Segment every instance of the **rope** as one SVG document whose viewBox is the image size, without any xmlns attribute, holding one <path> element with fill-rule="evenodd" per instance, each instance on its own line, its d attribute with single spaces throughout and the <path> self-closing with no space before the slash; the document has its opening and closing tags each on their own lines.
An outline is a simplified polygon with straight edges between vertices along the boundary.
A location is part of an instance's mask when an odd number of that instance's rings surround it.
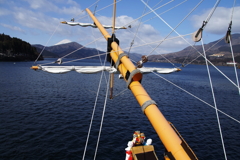
<svg viewBox="0 0 240 160">
<path fill-rule="evenodd" d="M 233 16 L 234 9 L 236 0 L 234 0 L 233 7 L 232 11 L 231 16 L 229 27 L 228 29 L 229 35 L 228 34 L 225 36 L 229 36 L 226 38 L 228 39 L 231 51 L 233 63 L 234 63 L 234 69 L 236 77 L 236 79 L 238 87 L 239 94 L 240 96 L 240 90 L 239 83 L 238 74 L 235 63 L 235 59 L 234 55 L 233 50 L 231 39 L 230 32 L 231 34 L 231 28 Z"/>
<path fill-rule="evenodd" d="M 93 43 L 103 37 L 100 37 L 91 42 L 73 51 L 69 53 L 64 56 L 63 56 L 59 59 L 65 58 L 65 57 L 70 55 L 76 52 L 77 51 L 82 49 L 83 48 L 84 48 L 89 45 Z"/>
<path fill-rule="evenodd" d="M 102 66 L 103 66 L 101 58 L 101 54 L 99 54 L 99 50 L 97 50 L 98 56 L 99 56 L 99 60 Z M 93 28 L 91 28 L 92 34 L 95 40 L 94 32 L 93 33 Z M 105 57 L 104 63 L 105 65 L 106 61 L 107 55 L 106 57 L 107 53 L 106 52 Z M 95 45 L 97 49 L 98 47 L 96 41 L 95 41 Z M 106 74 L 104 74 L 104 76 L 107 83 L 107 81 Z M 92 21 L 90 19 L 90 15 L 89 17 L 88 15 L 89 21 Z M 103 55 L 104 55 L 104 54 L 103 53 Z"/>
<path fill-rule="evenodd" d="M 159 43 L 165 41 L 163 40 L 151 42 L 152 43 L 146 43 L 144 40 L 137 36 L 141 41 L 145 43 L 146 44 L 139 45 L 131 48 L 136 48 L 148 45 L 150 47 L 151 47 L 150 44 Z M 187 36 L 192 35 L 192 33 L 188 33 L 190 34 L 182 35 L 178 36 L 166 39 L 165 40 L 166 42 L 166 40 L 170 40 L 177 39 L 178 38 Z M 127 48 L 129 47 L 125 48 L 122 50 L 127 49 L 129 49 Z M 157 53 L 159 52 L 157 51 L 156 51 Z"/>
<path fill-rule="evenodd" d="M 233 18 L 234 7 L 235 7 L 236 0 L 234 0 L 232 12 L 231 17 L 231 22 Z"/>
<path fill-rule="evenodd" d="M 163 41 L 167 38 L 174 32 L 177 27 L 179 27 L 179 25 L 181 25 L 190 14 L 204 1 L 202 0 L 187 14 L 183 19 L 184 20 L 181 20 L 175 28 L 172 28 L 171 26 L 172 31 L 165 37 Z M 156 17 L 157 15 L 160 19 L 160 16 L 154 11 L 153 10 L 151 7 L 150 8 L 148 4 L 147 4 L 142 0 L 141 0 L 151 11 L 152 9 L 152 12 L 156 14 Z M 162 43 L 162 42 L 158 44 L 147 56 L 151 55 Z"/>
<path fill-rule="evenodd" d="M 137 18 L 130 22 L 123 26 L 128 26 L 132 23 L 145 16 L 153 12 L 151 11 L 150 11 L 145 14 Z M 163 5 L 158 7 L 159 8 L 157 8 L 152 11 L 155 11 L 161 8 L 170 3 L 174 1 L 175 0 L 172 0 L 168 2 Z"/>
<path fill-rule="evenodd" d="M 201 54 L 203 53 L 201 53 L 191 44 L 183 37 L 175 30 L 162 18 L 154 11 L 148 6 L 149 9 L 153 11 L 153 13 L 157 15 L 159 19 L 160 19 L 170 28 L 178 35 L 188 44 L 196 50 L 198 54 L 199 53 L 202 57 L 205 57 Z M 220 73 L 234 85 L 238 88 L 240 88 L 230 79 L 220 70 L 210 61 L 207 59 L 206 59 L 208 63 L 212 65 L 215 69 L 219 71 L 219 73 Z M 141 1 L 144 3 L 144 1 L 142 0 Z"/>
<path fill-rule="evenodd" d="M 127 88 L 123 90 L 114 96 L 113 97 L 112 99 L 114 99 L 114 98 L 119 96 L 123 94 L 125 94 L 123 93 L 129 90 L 128 88 Z"/>
<path fill-rule="evenodd" d="M 209 14 L 205 21 L 207 23 L 210 19 L 215 11 L 220 1 L 221 0 L 217 0 L 213 8 Z"/>
<path fill-rule="evenodd" d="M 153 48 L 153 47 L 149 45 L 152 44 L 162 42 L 164 41 L 164 40 L 152 42 L 150 43 L 146 43 L 144 40 L 137 36 L 138 39 L 144 43 L 146 44 L 135 46 L 136 47 L 131 47 L 133 48 L 131 49 L 136 48 L 148 45 L 152 50 Z M 174 66 L 176 67 L 178 67 L 163 55 L 159 53 L 160 52 L 156 50 L 155 52 L 157 52 L 159 56 L 160 55 L 162 57 Z M 165 39 L 165 41 L 167 40 L 171 40 L 174 39 L 181 37 L 179 36 L 171 38 L 168 39 Z M 186 35 L 181 35 L 183 36 L 187 36 L 193 34 L 191 33 Z M 123 50 L 127 49 L 129 48 L 125 48 Z M 129 32 L 131 32 L 130 29 Z"/>
<path fill-rule="evenodd" d="M 167 10 L 159 14 L 160 15 L 161 15 L 179 6 L 189 0 L 186 0 L 182 2 Z M 157 17 L 158 16 L 155 16 L 143 22 L 144 23 Z M 153 6 L 153 8 L 154 8 L 154 7 Z"/>
<path fill-rule="evenodd" d="M 164 0 L 162 0 L 158 2 L 153 8 L 154 8 L 162 2 Z"/>
<path fill-rule="evenodd" d="M 183 66 L 184 64 L 192 50 L 192 48 L 191 48 L 188 53 L 186 57 L 182 63 Z M 194 44 L 195 46 L 195 43 Z"/>
<path fill-rule="evenodd" d="M 231 39 L 232 38 L 228 37 L 229 39 L 231 52 L 234 65 L 234 69 L 236 77 L 237 84 L 239 93 L 240 96 L 240 88 L 239 84 L 238 73 L 236 68 L 234 55 L 232 45 Z"/>
<path fill-rule="evenodd" d="M 94 106 L 92 113 L 92 115 L 90 123 L 87 137 L 84 150 L 83 156 L 82 160 L 84 160 L 86 151 L 88 144 L 90 134 L 92 126 L 92 124 L 94 117 L 97 103 L 99 94 L 100 88 L 102 82 L 102 78 L 104 71 L 102 71 L 98 87 L 96 96 Z"/>
<path fill-rule="evenodd" d="M 105 72 L 103 71 L 102 71 L 98 87 L 96 96 L 93 110 L 91 119 L 88 132 L 87 138 L 86 142 L 83 156 L 82 160 L 84 160 L 87 147 L 90 134 L 92 126 L 92 124 L 95 112 L 96 107 L 99 94 L 100 88 L 102 81 L 103 73 L 105 76 Z M 106 61 L 106 57 L 105 55 L 105 60 L 103 64 L 102 63 L 99 52 L 98 53 L 97 57 L 98 55 L 101 62 L 101 65 L 105 65 Z M 106 76 L 105 77 L 106 79 Z"/>
<path fill-rule="evenodd" d="M 38 60 L 39 58 L 42 54 L 45 49 L 45 48 L 51 39 L 53 35 L 54 35 L 60 24 L 59 22 L 58 26 L 57 26 L 52 34 L 45 45 L 44 46 L 40 53 L 34 62 L 34 65 Z"/>
<path fill-rule="evenodd" d="M 134 35 L 134 37 L 129 48 L 128 55 L 129 55 L 131 48 L 132 47 L 134 43 L 134 39 L 136 38 L 139 28 L 141 24 L 142 18 L 141 18 L 138 25 L 137 29 Z M 146 5 L 143 11 L 142 16 L 146 11 Z M 146 2 L 148 3 L 149 1 L 149 0 Z"/>
<path fill-rule="evenodd" d="M 109 86 L 109 82 L 108 81 L 107 86 L 106 92 L 104 105 L 103 110 L 101 121 L 99 132 L 98 138 L 95 150 L 94 159 L 95 160 L 96 158 L 98 148 L 101 134 L 103 122 L 105 113 L 106 105 L 108 97 Z M 110 80 L 110 75 L 112 74 L 109 74 L 109 78 Z"/>
<path fill-rule="evenodd" d="M 214 109 L 215 109 L 215 107 L 203 100 L 196 96 L 184 89 L 170 81 L 163 77 L 161 75 L 154 72 L 152 72 L 152 73 L 161 78 L 167 82 L 178 88 L 188 94 L 200 101 L 204 103 L 210 107 Z M 240 120 L 238 120 L 235 118 L 222 111 L 218 109 L 217 110 L 217 111 L 228 117 L 234 121 L 240 124 Z"/>
<path fill-rule="evenodd" d="M 206 50 L 206 52 L 212 48 L 222 40 L 224 39 L 224 37 L 220 39 L 214 44 Z M 190 64 L 201 56 L 202 55 L 198 55 L 198 56 L 187 64 L 186 63 L 185 67 Z"/>
<path fill-rule="evenodd" d="M 203 38 L 201 39 L 202 47 L 205 59 L 207 69 L 209 80 L 210 85 L 213 98 L 214 105 L 215 107 L 216 115 L 218 123 L 219 131 L 221 139 L 223 150 L 225 158 L 227 160 L 226 152 L 223 138 L 221 127 L 221 125 L 217 109 L 218 109 L 217 106 L 215 96 L 212 82 L 211 75 L 210 73 L 208 64 L 205 51 L 203 40 Z"/>
</svg>

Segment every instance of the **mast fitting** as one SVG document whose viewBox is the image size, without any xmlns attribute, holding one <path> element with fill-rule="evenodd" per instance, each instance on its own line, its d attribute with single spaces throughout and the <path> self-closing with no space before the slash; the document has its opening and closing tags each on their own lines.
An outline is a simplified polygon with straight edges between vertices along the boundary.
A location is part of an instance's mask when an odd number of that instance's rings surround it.
<svg viewBox="0 0 240 160">
<path fill-rule="evenodd" d="M 225 36 L 225 41 L 226 43 L 230 43 L 231 35 L 232 21 L 229 23 L 229 26 L 227 32 Z"/>
<path fill-rule="evenodd" d="M 141 60 L 137 62 L 137 68 L 142 68 L 143 67 L 143 63 L 146 63 L 148 60 L 147 56 L 143 55 L 145 56 L 140 57 L 143 58 Z"/>
<path fill-rule="evenodd" d="M 119 41 L 116 37 L 115 34 L 112 34 L 111 38 L 108 38 L 107 41 L 107 54 L 108 52 L 107 57 L 107 61 L 111 63 L 112 67 L 114 65 L 114 61 L 112 59 L 110 55 L 110 53 L 112 49 L 111 45 L 113 41 L 114 42 L 116 42 L 119 46 Z"/>
<path fill-rule="evenodd" d="M 153 104 L 157 105 L 157 103 L 153 100 L 149 100 L 145 102 L 144 102 L 142 106 L 141 107 L 142 110 L 145 115 L 145 109 L 149 106 Z"/>
<path fill-rule="evenodd" d="M 128 54 L 124 53 L 123 53 L 119 55 L 117 60 L 114 66 L 115 66 L 116 70 L 117 69 L 119 65 L 121 62 L 122 61 L 120 61 L 123 56 L 127 56 L 128 58 Z"/>
<path fill-rule="evenodd" d="M 129 74 L 126 74 L 125 80 L 126 78 L 127 82 L 127 86 L 129 89 L 129 85 L 134 81 L 138 80 L 136 81 L 139 81 L 141 84 L 141 78 L 140 81 L 138 75 L 142 76 L 142 74 L 140 70 L 136 69 L 134 70 Z M 135 76 L 136 78 L 137 76 L 136 80 L 135 80 Z"/>
</svg>

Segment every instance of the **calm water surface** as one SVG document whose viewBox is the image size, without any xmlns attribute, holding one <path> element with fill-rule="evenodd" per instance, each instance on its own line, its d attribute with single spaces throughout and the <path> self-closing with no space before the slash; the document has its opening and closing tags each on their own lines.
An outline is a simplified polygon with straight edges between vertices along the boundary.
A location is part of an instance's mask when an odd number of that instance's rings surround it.
<svg viewBox="0 0 240 160">
<path fill-rule="evenodd" d="M 101 73 L 93 74 L 80 74 L 76 72 L 72 72 L 65 74 L 51 74 L 40 71 L 34 71 L 29 69 L 33 62 L 0 62 L 0 159 L 6 160 L 13 159 L 19 160 L 24 159 L 82 159 L 84 148 L 95 101 L 97 90 L 101 75 Z M 145 74 L 142 81 L 143 85 L 151 96 L 158 104 L 159 108 L 170 122 L 172 122 L 195 152 L 199 159 L 206 159 L 223 160 L 224 156 L 215 109 L 186 93 L 180 89 L 161 78 L 153 74 Z M 125 150 L 127 143 L 132 138 L 132 134 L 136 129 L 144 132 L 147 138 L 152 138 L 157 155 L 161 160 L 164 150 L 162 144 L 157 136 L 129 90 L 111 100 L 108 99 L 96 160 L 121 160 L 125 158 Z M 175 84 L 193 94 L 207 103 L 213 106 L 213 100 L 205 66 L 193 65 L 189 65 L 180 72 L 171 74 L 161 75 Z M 220 110 L 240 121 L 240 98 L 237 88 L 233 85 L 214 69 L 210 66 L 217 106 Z M 227 155 L 228 159 L 240 159 L 240 124 L 223 114 L 219 113 L 220 121 Z M 85 159 L 93 159 L 105 100 L 107 73 L 103 78 L 98 100 L 91 133 Z M 126 85 L 124 81 L 118 79 L 116 74 L 114 93 L 116 95 L 125 89 Z M 236 78 L 232 67 L 219 67 L 232 81 L 236 82 Z M 70 64 L 73 65 L 99 65 L 95 60 Z M 146 66 L 165 67 L 173 67 L 168 64 L 160 63 L 147 63 Z"/>
</svg>

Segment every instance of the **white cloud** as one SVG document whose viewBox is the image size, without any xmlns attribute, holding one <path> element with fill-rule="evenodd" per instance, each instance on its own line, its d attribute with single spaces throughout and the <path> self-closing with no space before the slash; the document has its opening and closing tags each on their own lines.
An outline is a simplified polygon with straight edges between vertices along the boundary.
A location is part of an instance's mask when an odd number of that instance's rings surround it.
<svg viewBox="0 0 240 160">
<path fill-rule="evenodd" d="M 21 29 L 21 28 L 16 26 L 12 26 L 7 24 L 0 23 L 0 25 L 11 30 L 20 32 L 25 33 L 25 31 Z"/>
<path fill-rule="evenodd" d="M 232 8 L 230 8 L 218 7 L 210 20 L 207 25 L 205 29 L 207 32 L 215 34 L 225 34 L 228 28 L 232 12 Z M 199 15 L 195 15 L 192 17 L 192 21 L 193 25 L 195 28 L 199 28 L 201 27 L 203 22 L 207 17 L 211 10 L 207 10 L 203 13 Z M 233 22 L 232 31 L 235 32 L 240 32 L 240 7 L 235 7 L 234 10 Z"/>
<path fill-rule="evenodd" d="M 10 11 L 4 8 L 1 8 L 0 6 L 0 16 L 4 16 L 10 14 Z"/>
<path fill-rule="evenodd" d="M 81 11 L 80 7 L 75 1 L 69 0 L 67 2 L 65 1 L 57 1 L 54 3 L 50 2 L 52 1 L 44 0 L 24 0 L 29 3 L 31 9 L 38 10 L 44 12 L 54 12 L 60 14 L 74 15 L 81 14 Z"/>
<path fill-rule="evenodd" d="M 120 44 L 121 48 L 125 51 L 128 51 L 130 47 L 133 40 L 134 38 L 134 43 L 131 50 L 131 53 L 135 53 L 148 54 L 159 44 L 161 43 L 161 45 L 151 54 L 159 54 L 172 52 L 177 51 L 179 50 L 179 46 L 182 49 L 189 45 L 180 38 L 172 40 L 168 40 L 165 42 L 159 42 L 165 38 L 166 37 L 162 37 L 158 31 L 152 26 L 148 24 L 141 24 L 138 30 L 136 37 L 135 36 L 139 23 L 139 21 L 137 21 L 133 22 L 134 20 L 132 17 L 126 16 L 120 16 L 116 18 L 116 26 L 128 26 L 130 22 L 134 23 L 131 24 L 132 27 L 125 30 L 117 30 L 116 33 L 117 38 L 120 40 Z M 102 17 L 98 17 L 99 21 L 103 24 L 107 25 L 111 25 L 112 21 L 113 20 L 109 17 L 101 16 Z M 106 50 L 106 41 L 103 39 L 101 39 L 101 44 L 98 49 L 102 50 Z M 102 35 L 98 34 L 98 29 L 94 29 L 94 35 L 99 35 L 95 37 L 99 37 Z M 153 43 L 150 45 L 145 45 L 146 43 Z M 109 28 L 109 32 L 111 36 L 111 31 Z M 156 43 L 152 42 L 158 42 Z"/>
</svg>

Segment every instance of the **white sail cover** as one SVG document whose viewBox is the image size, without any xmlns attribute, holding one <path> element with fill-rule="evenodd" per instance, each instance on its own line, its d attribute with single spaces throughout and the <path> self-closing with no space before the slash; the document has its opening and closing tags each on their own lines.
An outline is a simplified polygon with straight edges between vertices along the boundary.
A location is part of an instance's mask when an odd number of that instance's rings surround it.
<svg viewBox="0 0 240 160">
<path fill-rule="evenodd" d="M 114 67 L 106 66 L 39 66 L 39 69 L 43 70 L 41 71 L 46 71 L 46 72 L 59 74 L 66 73 L 71 71 L 75 71 L 79 73 L 83 73 L 87 74 L 100 72 L 103 71 L 107 71 L 110 73 L 120 73 Z M 164 68 L 148 67 L 144 67 L 142 68 L 137 68 L 143 73 L 157 72 L 159 73 L 166 74 L 178 71 L 180 70 L 177 68 Z"/>
<path fill-rule="evenodd" d="M 178 68 L 163 68 L 149 67 L 143 67 L 138 69 L 143 73 L 156 72 L 164 74 L 166 74 L 179 71 L 181 70 Z"/>
<path fill-rule="evenodd" d="M 86 23 L 72 22 L 68 22 L 64 21 L 60 23 L 67 24 L 73 26 L 74 26 L 78 25 L 82 27 L 86 27 L 90 26 L 91 27 L 96 28 L 98 27 L 94 24 L 90 23 Z M 113 27 L 111 26 L 105 25 L 101 25 L 106 29 L 109 29 Z M 115 29 L 126 29 L 126 27 L 115 27 Z"/>
</svg>

